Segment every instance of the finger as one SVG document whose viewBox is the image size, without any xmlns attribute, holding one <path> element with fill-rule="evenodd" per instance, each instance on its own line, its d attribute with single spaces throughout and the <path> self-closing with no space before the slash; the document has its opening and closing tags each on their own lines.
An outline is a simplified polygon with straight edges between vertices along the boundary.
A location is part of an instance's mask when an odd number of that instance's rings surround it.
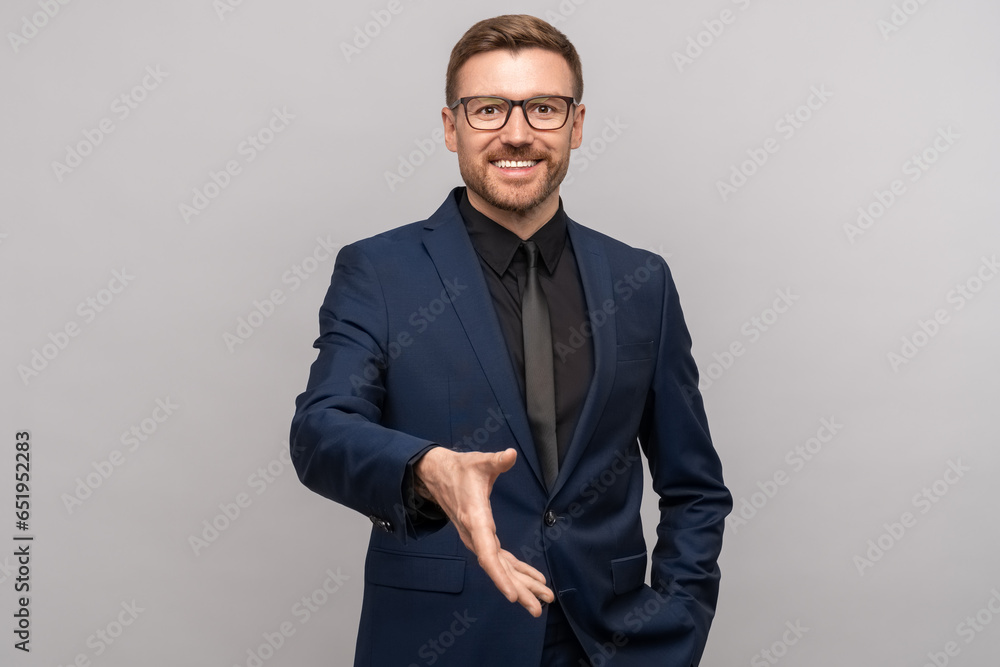
<svg viewBox="0 0 1000 667">
<path fill-rule="evenodd" d="M 552 603 L 555 598 L 554 593 L 551 589 L 532 578 L 522 578 L 521 583 L 530 593 L 533 597 L 541 602 L 548 603 Z"/>
<path fill-rule="evenodd" d="M 530 577 L 544 585 L 546 582 L 545 576 L 537 569 L 518 559 L 509 552 L 505 550 L 503 553 L 504 557 L 508 559 L 512 567 L 519 573 Z"/>
<path fill-rule="evenodd" d="M 511 602 L 517 601 L 520 596 L 520 592 L 512 576 L 513 572 L 506 564 L 501 556 L 501 550 L 498 539 L 493 531 L 486 527 L 482 526 L 470 532 L 469 541 L 465 544 L 476 556 L 479 565 L 489 577 L 504 596 Z"/>
<path fill-rule="evenodd" d="M 529 612 L 533 617 L 537 618 L 541 616 L 542 612 L 542 608 L 539 596 L 545 595 L 544 591 L 536 591 L 532 589 L 540 585 L 532 579 L 528 578 L 517 582 L 517 602 Z M 530 585 L 525 582 L 532 582 Z"/>
<path fill-rule="evenodd" d="M 512 554 L 502 549 L 498 539 L 494 533 L 488 547 L 483 541 L 477 542 L 469 537 L 475 548 L 471 549 L 477 556 L 479 564 L 504 596 L 512 603 L 516 602 L 526 609 L 533 617 L 539 617 L 542 612 L 541 601 L 550 602 L 554 601 L 554 593 L 543 584 L 544 578 L 536 571 L 542 582 L 537 579 L 531 573 L 532 568 L 514 558 Z M 476 539 L 483 540 L 486 536 L 478 533 Z"/>
<path fill-rule="evenodd" d="M 534 569 L 515 559 L 510 552 L 503 550 L 500 557 L 514 583 L 517 593 L 517 602 L 523 606 L 532 616 L 539 617 L 542 612 L 542 602 L 548 603 L 553 601 L 555 597 L 552 591 L 526 571 L 522 572 L 521 570 L 530 570 Z"/>
<path fill-rule="evenodd" d="M 497 558 L 491 558 L 487 556 L 478 558 L 478 563 L 500 592 L 508 601 L 513 603 L 523 598 L 523 592 L 524 586 L 519 586 L 505 569 L 501 561 Z"/>
<path fill-rule="evenodd" d="M 533 596 L 544 602 L 552 602 L 554 598 L 554 593 L 544 582 L 524 573 L 513 571 L 511 575 L 517 585 L 522 586 L 529 590 Z"/>
<path fill-rule="evenodd" d="M 510 552 L 504 551 L 502 556 L 507 562 L 509 568 L 513 571 L 512 575 L 516 581 L 527 588 L 535 598 L 547 603 L 553 602 L 555 598 L 553 591 L 547 586 L 544 575 L 536 569 L 513 556 Z"/>
</svg>

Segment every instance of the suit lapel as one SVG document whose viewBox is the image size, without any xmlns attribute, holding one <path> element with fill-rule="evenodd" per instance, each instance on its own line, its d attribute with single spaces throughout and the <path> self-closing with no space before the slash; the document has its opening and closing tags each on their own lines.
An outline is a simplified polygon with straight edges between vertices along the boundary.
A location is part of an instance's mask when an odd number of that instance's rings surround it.
<svg viewBox="0 0 1000 667">
<path fill-rule="evenodd" d="M 584 290 L 587 313 L 601 312 L 606 315 L 606 319 L 592 321 L 594 356 L 594 375 L 569 447 L 560 468 L 553 495 L 563 486 L 586 448 L 608 401 L 614 379 L 616 360 L 617 331 L 615 313 L 606 313 L 603 308 L 605 301 L 613 300 L 613 283 L 609 262 L 601 242 L 585 228 L 570 220 L 568 224 L 568 231 L 574 250 Z"/>
<path fill-rule="evenodd" d="M 446 201 L 425 224 L 423 243 L 443 283 L 458 278 L 469 285 L 468 292 L 453 300 L 453 305 L 485 375 L 520 449 L 519 455 L 528 463 L 539 482 L 544 487 L 543 477 L 535 451 L 525 410 L 507 348 L 476 252 L 472 245 L 455 201 L 453 192 Z"/>
</svg>

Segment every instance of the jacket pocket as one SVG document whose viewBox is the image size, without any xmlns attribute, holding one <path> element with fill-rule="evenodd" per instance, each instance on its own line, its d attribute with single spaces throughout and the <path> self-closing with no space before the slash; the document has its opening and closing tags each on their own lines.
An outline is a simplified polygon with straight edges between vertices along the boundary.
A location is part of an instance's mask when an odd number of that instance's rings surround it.
<svg viewBox="0 0 1000 667">
<path fill-rule="evenodd" d="M 619 344 L 616 349 L 617 361 L 622 362 L 623 361 L 644 360 L 651 359 L 655 353 L 654 345 L 654 341 L 648 341 L 647 342 Z"/>
<path fill-rule="evenodd" d="M 645 583 L 647 556 L 647 551 L 640 554 L 617 559 L 611 561 L 612 576 L 614 593 L 620 595 L 640 587 Z"/>
<path fill-rule="evenodd" d="M 466 560 L 461 558 L 423 554 L 413 554 L 377 549 L 370 550 L 366 563 L 365 576 L 366 582 L 373 584 L 413 590 L 459 593 L 463 590 Z"/>
</svg>

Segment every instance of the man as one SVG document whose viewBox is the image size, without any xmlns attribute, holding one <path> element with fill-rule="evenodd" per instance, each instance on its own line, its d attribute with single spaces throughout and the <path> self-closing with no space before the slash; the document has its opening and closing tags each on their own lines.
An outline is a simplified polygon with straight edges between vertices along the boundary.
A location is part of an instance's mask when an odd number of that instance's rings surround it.
<svg viewBox="0 0 1000 667">
<path fill-rule="evenodd" d="M 454 48 L 448 69 L 443 117 L 446 147 L 457 154 L 465 188 L 456 188 L 430 218 L 347 246 L 340 252 L 320 319 L 319 353 L 292 423 L 291 444 L 298 476 L 310 489 L 367 515 L 373 522 L 355 664 L 391 667 L 434 664 L 464 667 L 594 665 L 687 667 L 699 663 L 717 602 L 722 525 L 732 503 L 708 432 L 688 336 L 669 270 L 660 257 L 615 241 L 567 218 L 558 191 L 583 132 L 582 75 L 577 52 L 561 32 L 533 16 L 502 16 L 473 25 Z M 661 510 L 649 584 L 645 584 L 648 557 L 639 514 L 643 484 L 639 445 L 645 453 Z"/>
</svg>

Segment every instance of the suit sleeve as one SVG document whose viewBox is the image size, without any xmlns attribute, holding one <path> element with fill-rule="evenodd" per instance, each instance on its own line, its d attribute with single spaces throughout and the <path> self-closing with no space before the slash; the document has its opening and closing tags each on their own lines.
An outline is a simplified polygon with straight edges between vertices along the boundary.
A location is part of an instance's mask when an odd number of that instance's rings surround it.
<svg viewBox="0 0 1000 667">
<path fill-rule="evenodd" d="M 665 283 L 659 347 L 651 390 L 648 395 L 640 430 L 640 442 L 648 458 L 653 486 L 659 497 L 660 517 L 652 560 L 651 584 L 654 589 L 670 594 L 683 603 L 693 620 L 700 635 L 693 664 L 697 664 L 704 649 L 718 597 L 720 573 L 717 561 L 721 550 L 724 521 L 732 507 L 732 498 L 723 481 L 721 462 L 712 443 L 701 396 L 698 390 L 698 371 L 691 353 L 691 339 L 684 321 L 677 292 L 666 264 L 660 259 Z"/>
<path fill-rule="evenodd" d="M 388 317 L 383 291 L 374 265 L 356 243 L 343 248 L 337 256 L 331 284 L 320 312 L 320 334 L 314 345 L 319 353 L 311 368 L 306 390 L 297 398 L 290 436 L 291 455 L 300 480 L 311 490 L 368 516 L 376 526 L 404 540 L 415 535 L 407 476 L 408 465 L 436 443 L 380 426 L 386 389 L 384 382 L 387 362 Z"/>
</svg>

